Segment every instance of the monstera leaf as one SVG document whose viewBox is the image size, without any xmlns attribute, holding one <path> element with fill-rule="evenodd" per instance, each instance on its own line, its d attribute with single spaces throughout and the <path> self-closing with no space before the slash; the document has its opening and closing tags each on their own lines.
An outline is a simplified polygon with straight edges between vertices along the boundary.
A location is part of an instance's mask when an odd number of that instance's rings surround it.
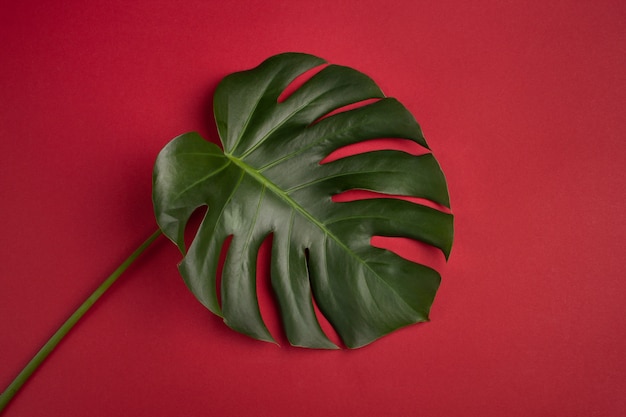
<svg viewBox="0 0 626 417">
<path fill-rule="evenodd" d="M 437 271 L 371 245 L 372 236 L 407 237 L 437 247 L 448 257 L 452 242 L 452 215 L 435 209 L 398 198 L 374 198 L 336 203 L 331 197 L 346 190 L 365 190 L 392 195 L 416 196 L 450 207 L 446 183 L 438 164 L 430 152 L 418 157 L 398 150 L 376 150 L 325 162 L 327 155 L 348 145 L 376 138 L 404 138 L 428 148 L 418 125 L 410 113 L 395 99 L 385 97 L 375 83 L 365 75 L 347 67 L 326 64 L 322 59 L 310 55 L 292 53 L 273 56 L 254 69 L 229 75 L 218 85 L 214 98 L 214 113 L 223 150 L 192 132 L 175 138 L 159 153 L 154 172 L 153 202 L 159 227 L 185 254 L 179 269 L 186 283 L 198 300 L 235 330 L 262 340 L 273 340 L 262 319 L 256 296 L 256 261 L 260 244 L 272 233 L 271 280 L 288 340 L 294 345 L 318 348 L 335 348 L 318 325 L 313 300 L 349 348 L 360 347 L 400 327 L 428 319 L 428 313 L 440 281 Z M 191 214 L 201 206 L 209 207 L 188 250 L 184 241 L 184 230 Z M 284 100 L 281 95 L 297 76 L 320 66 L 324 67 Z M 218 288 L 216 273 L 224 242 L 232 235 Z M 365 105 L 344 111 L 333 111 L 366 100 Z"/>
</svg>

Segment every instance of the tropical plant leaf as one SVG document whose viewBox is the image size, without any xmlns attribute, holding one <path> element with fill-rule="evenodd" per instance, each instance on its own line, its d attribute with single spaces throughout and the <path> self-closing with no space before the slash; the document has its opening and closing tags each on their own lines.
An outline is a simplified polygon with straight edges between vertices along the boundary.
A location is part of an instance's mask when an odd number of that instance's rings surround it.
<svg viewBox="0 0 626 417">
<path fill-rule="evenodd" d="M 176 244 L 185 256 L 179 267 L 184 280 L 199 301 L 237 331 L 262 340 L 273 340 L 260 315 L 256 292 L 256 261 L 260 245 L 269 234 L 273 234 L 271 253 L 271 281 L 288 340 L 293 345 L 320 348 L 335 348 L 319 326 L 312 299 L 349 348 L 360 347 L 400 327 L 426 320 L 441 278 L 434 269 L 409 261 L 392 252 L 371 245 L 372 236 L 408 237 L 439 248 L 448 257 L 452 243 L 452 215 L 426 206 L 395 198 L 378 198 L 334 203 L 332 196 L 347 190 L 365 190 L 392 195 L 416 196 L 450 207 L 445 179 L 432 153 L 416 156 L 397 150 L 371 151 L 320 164 L 330 153 L 347 145 L 375 138 L 403 138 L 428 148 L 414 117 L 397 100 L 385 97 L 377 85 L 365 75 L 346 66 L 326 65 L 322 59 L 307 54 L 289 53 L 271 57 L 252 70 L 231 74 L 218 85 L 214 98 L 214 113 L 223 150 L 192 132 L 173 139 L 160 153 L 155 164 L 153 198 L 157 220 L 162 231 Z M 188 250 L 184 241 L 185 226 L 192 213 L 201 206 L 209 207 Z M 325 66 L 283 101 L 278 98 L 296 77 L 318 66 Z M 222 272 L 219 303 L 216 273 L 222 248 L 228 236 L 232 237 Z M 377 99 L 350 110 L 328 114 L 339 108 L 370 99 Z"/>
</svg>

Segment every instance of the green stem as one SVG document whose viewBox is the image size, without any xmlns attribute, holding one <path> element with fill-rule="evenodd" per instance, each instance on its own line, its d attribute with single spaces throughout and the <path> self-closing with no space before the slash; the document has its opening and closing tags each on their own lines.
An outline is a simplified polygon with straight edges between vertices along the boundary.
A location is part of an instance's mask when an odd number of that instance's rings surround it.
<svg viewBox="0 0 626 417">
<path fill-rule="evenodd" d="M 0 396 L 0 413 L 4 409 L 17 392 L 65 336 L 92 306 L 109 288 L 119 277 L 162 233 L 160 229 L 156 231 L 137 248 L 106 280 L 96 289 L 56 332 L 30 361 Z"/>
</svg>

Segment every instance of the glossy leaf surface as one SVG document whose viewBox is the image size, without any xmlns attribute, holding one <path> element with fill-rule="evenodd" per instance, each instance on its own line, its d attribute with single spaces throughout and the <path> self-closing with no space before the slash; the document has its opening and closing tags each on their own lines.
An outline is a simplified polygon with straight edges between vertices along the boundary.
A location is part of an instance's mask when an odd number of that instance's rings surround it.
<svg viewBox="0 0 626 417">
<path fill-rule="evenodd" d="M 185 255 L 179 269 L 188 287 L 203 304 L 235 330 L 262 340 L 274 340 L 262 320 L 256 294 L 256 263 L 259 246 L 272 233 L 271 280 L 287 337 L 292 345 L 320 348 L 335 348 L 319 326 L 312 299 L 348 347 L 360 347 L 400 327 L 426 320 L 441 278 L 435 270 L 407 260 L 391 252 L 371 245 L 372 236 L 408 237 L 437 247 L 448 257 L 452 243 L 452 214 L 396 198 L 381 198 L 333 203 L 332 196 L 347 190 L 364 190 L 393 195 L 415 196 L 449 207 L 447 185 L 438 164 L 430 152 L 418 157 L 398 150 L 372 151 L 321 163 L 329 154 L 348 145 L 376 138 L 404 138 L 428 148 L 416 120 L 396 99 L 386 98 L 376 84 L 362 73 L 346 67 L 325 64 L 320 58 L 303 54 L 291 53 L 273 56 L 252 70 L 231 74 L 220 83 L 214 95 L 214 112 L 223 150 L 192 132 L 173 139 L 160 153 L 155 164 L 153 197 L 158 225 Z M 192 213 L 201 206 L 209 207 L 188 251 L 184 241 L 185 226 Z M 324 67 L 282 101 L 281 95 L 294 79 L 308 70 L 322 66 Z M 232 236 L 219 285 L 216 277 L 221 251 L 227 237 Z M 328 115 L 337 109 L 369 99 L 363 106 Z"/>
</svg>

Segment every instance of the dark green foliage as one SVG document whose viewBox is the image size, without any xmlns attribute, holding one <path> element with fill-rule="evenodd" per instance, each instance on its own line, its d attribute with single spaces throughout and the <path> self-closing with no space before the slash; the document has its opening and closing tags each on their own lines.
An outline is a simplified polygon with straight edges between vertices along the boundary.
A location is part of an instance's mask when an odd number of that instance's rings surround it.
<svg viewBox="0 0 626 417">
<path fill-rule="evenodd" d="M 317 323 L 312 297 L 348 347 L 360 347 L 400 327 L 428 319 L 428 313 L 440 281 L 439 274 L 428 267 L 405 260 L 392 252 L 371 246 L 371 236 L 403 236 L 431 244 L 448 256 L 452 245 L 453 225 L 451 214 L 391 197 L 338 203 L 330 200 L 335 194 L 355 188 L 380 193 L 421 197 L 449 207 L 447 185 L 433 154 L 415 156 L 396 150 L 372 151 L 320 164 L 328 154 L 347 145 L 375 138 L 405 138 L 427 147 L 419 126 L 409 112 L 396 99 L 386 98 L 374 82 L 365 75 L 347 67 L 328 65 L 282 102 L 277 101 L 283 90 L 299 75 L 325 62 L 311 55 L 291 53 L 273 56 L 256 68 L 227 76 L 216 89 L 214 100 L 215 116 L 223 150 L 192 132 L 173 139 L 161 152 L 155 165 L 153 198 L 158 225 L 185 255 L 179 269 L 186 283 L 200 301 L 235 330 L 263 340 L 273 340 L 260 315 L 256 293 L 256 259 L 260 244 L 272 233 L 271 279 L 287 336 L 292 345 L 320 348 L 334 348 Z M 208 210 L 188 251 L 184 246 L 184 231 L 188 218 L 198 207 L 207 205 Z M 233 235 L 223 270 L 221 285 L 221 307 L 217 296 L 216 273 L 223 242 Z M 372 98 L 378 99 L 370 104 L 322 118 L 334 109 Z"/>
</svg>

